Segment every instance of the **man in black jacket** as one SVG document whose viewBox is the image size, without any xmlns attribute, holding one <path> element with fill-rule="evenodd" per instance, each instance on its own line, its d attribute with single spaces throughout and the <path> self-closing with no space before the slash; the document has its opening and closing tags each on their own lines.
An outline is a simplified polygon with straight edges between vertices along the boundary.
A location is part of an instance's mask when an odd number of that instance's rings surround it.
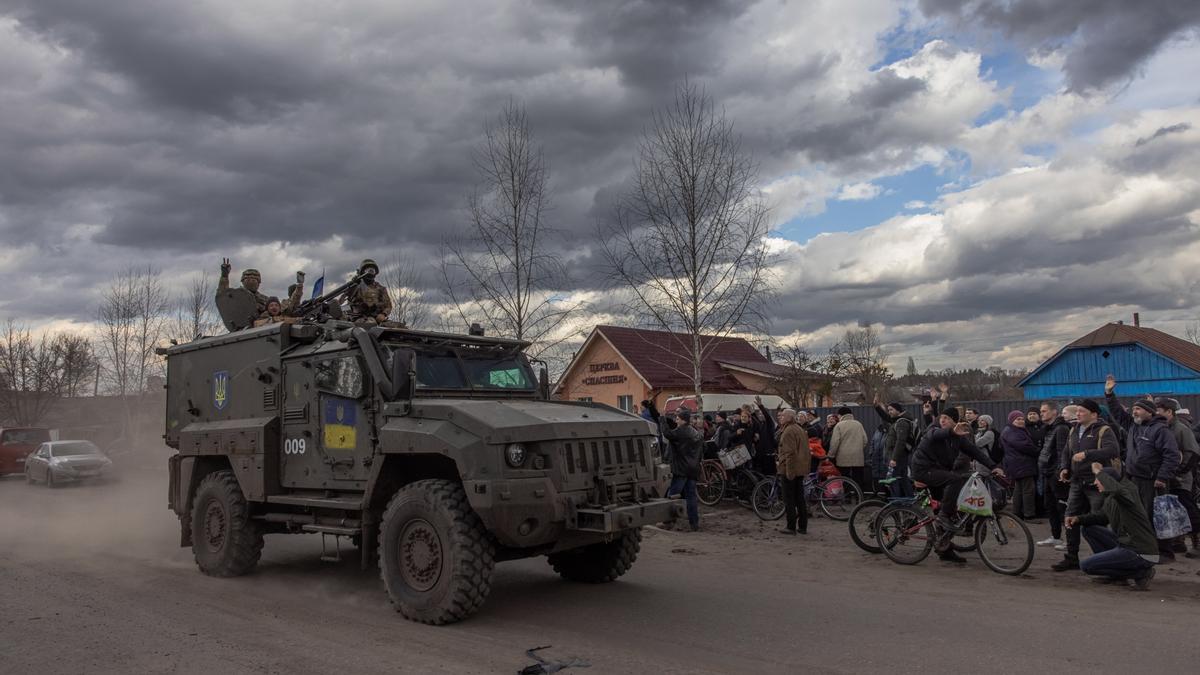
<svg viewBox="0 0 1200 675">
<path fill-rule="evenodd" d="M 1181 452 L 1165 418 L 1157 413 L 1157 408 L 1153 401 L 1139 400 L 1132 405 L 1132 411 L 1127 411 L 1115 395 L 1116 381 L 1114 375 L 1108 375 L 1105 384 L 1106 402 L 1115 421 L 1127 429 L 1126 453 L 1123 467 L 1125 473 L 1136 485 L 1146 511 L 1152 517 L 1154 500 L 1159 490 L 1165 492 L 1181 463 Z M 1174 554 L 1166 542 L 1159 542 L 1165 561 L 1173 561 Z"/>
<path fill-rule="evenodd" d="M 888 464 L 896 480 L 893 485 L 892 496 L 911 497 L 915 493 L 909 476 L 910 453 L 914 447 L 914 440 L 917 434 L 915 423 L 899 402 L 888 403 L 886 411 L 891 422 L 885 439 L 884 452 L 888 460 Z"/>
<path fill-rule="evenodd" d="M 693 532 L 699 529 L 698 497 L 696 483 L 700 476 L 700 457 L 703 441 L 702 433 L 691 424 L 691 415 L 687 410 L 681 409 L 675 416 L 675 429 L 668 428 L 665 416 L 660 417 L 660 431 L 670 444 L 672 479 L 666 497 L 673 498 L 683 496 L 686 501 L 688 520 Z"/>
<path fill-rule="evenodd" d="M 1049 400 L 1040 406 L 1041 419 L 1046 421 L 1045 435 L 1038 461 L 1038 466 L 1042 482 L 1043 509 L 1050 520 L 1051 538 L 1036 543 L 1040 545 L 1056 545 L 1061 544 L 1063 514 L 1059 507 L 1059 500 L 1056 490 L 1060 455 L 1067 446 L 1071 425 L 1060 413 L 1058 403 Z"/>
<path fill-rule="evenodd" d="M 965 456 L 985 466 L 997 475 L 1003 475 L 1003 471 L 992 461 L 990 457 L 976 446 L 968 423 L 958 421 L 958 411 L 954 408 L 948 408 L 939 415 L 939 426 L 928 431 L 912 454 L 911 462 L 913 479 L 925 483 L 935 495 L 939 489 L 941 503 L 938 521 L 944 534 L 953 528 L 953 520 L 957 510 L 957 498 L 968 477 L 954 468 L 960 456 Z M 949 537 L 941 536 L 938 548 L 939 557 L 943 560 L 953 562 L 966 562 L 949 547 Z"/>
<path fill-rule="evenodd" d="M 1115 431 L 1101 420 L 1099 403 L 1088 398 L 1079 404 L 1076 411 L 1077 425 L 1070 433 L 1066 444 L 1062 447 L 1057 459 L 1059 468 L 1058 480 L 1070 485 L 1065 512 L 1066 518 L 1075 517 L 1098 511 L 1103 501 L 1095 486 L 1095 475 L 1091 468 L 1092 463 L 1097 462 L 1105 466 L 1119 466 L 1120 447 Z M 1079 568 L 1080 529 L 1068 528 L 1066 535 L 1067 540 L 1065 558 L 1051 567 L 1055 571 L 1065 571 Z"/>
</svg>

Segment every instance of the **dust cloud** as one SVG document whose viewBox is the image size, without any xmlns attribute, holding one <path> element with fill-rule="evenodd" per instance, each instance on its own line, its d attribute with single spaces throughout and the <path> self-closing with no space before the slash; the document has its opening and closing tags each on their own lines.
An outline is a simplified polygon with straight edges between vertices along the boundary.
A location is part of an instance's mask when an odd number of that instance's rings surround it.
<svg viewBox="0 0 1200 675">
<path fill-rule="evenodd" d="M 178 520 L 167 506 L 167 460 L 173 450 L 161 445 L 110 455 L 114 463 L 110 476 L 97 482 L 74 483 L 48 488 L 41 484 L 29 484 L 22 475 L 0 476 L 0 556 L 14 555 L 25 560 L 62 560 L 114 555 L 171 562 L 190 562 L 190 552 L 179 548 Z"/>
</svg>

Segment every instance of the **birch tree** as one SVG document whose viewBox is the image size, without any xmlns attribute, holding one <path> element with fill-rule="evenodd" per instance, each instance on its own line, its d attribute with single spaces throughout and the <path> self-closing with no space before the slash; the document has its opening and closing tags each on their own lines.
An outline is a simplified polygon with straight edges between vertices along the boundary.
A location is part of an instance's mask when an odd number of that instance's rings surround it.
<svg viewBox="0 0 1200 675">
<path fill-rule="evenodd" d="M 568 278 L 555 248 L 562 243 L 546 218 L 550 203 L 547 189 L 549 172 L 542 149 L 536 142 L 523 106 L 509 101 L 495 120 L 485 127 L 485 139 L 473 157 L 480 182 L 468 199 L 469 226 L 459 236 L 445 240 L 440 270 L 444 287 L 464 326 L 479 321 L 495 334 L 531 342 L 529 353 L 536 357 L 564 341 L 563 326 L 581 307 L 563 293 Z"/>
<path fill-rule="evenodd" d="M 738 332 L 764 329 L 764 309 L 770 293 L 769 260 L 765 239 L 768 232 L 768 211 L 758 186 L 757 166 L 741 145 L 732 123 L 703 90 L 687 81 L 677 87 L 673 102 L 654 113 L 639 146 L 632 188 L 616 207 L 612 224 L 602 236 L 602 254 L 615 283 L 633 298 L 627 309 L 647 325 L 675 333 L 679 352 L 686 355 L 687 368 L 677 369 L 692 382 L 696 398 L 702 398 L 701 365 L 722 340 Z"/>
</svg>

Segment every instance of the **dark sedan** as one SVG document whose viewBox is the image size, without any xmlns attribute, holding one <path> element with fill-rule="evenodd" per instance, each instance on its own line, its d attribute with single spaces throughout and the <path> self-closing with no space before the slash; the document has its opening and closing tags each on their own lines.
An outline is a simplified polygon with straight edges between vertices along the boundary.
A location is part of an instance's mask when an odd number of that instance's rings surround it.
<svg viewBox="0 0 1200 675">
<path fill-rule="evenodd" d="M 112 463 L 97 446 L 89 441 L 78 440 L 43 442 L 25 461 L 25 476 L 30 483 L 41 482 L 50 487 L 62 483 L 104 477 L 111 468 Z"/>
</svg>

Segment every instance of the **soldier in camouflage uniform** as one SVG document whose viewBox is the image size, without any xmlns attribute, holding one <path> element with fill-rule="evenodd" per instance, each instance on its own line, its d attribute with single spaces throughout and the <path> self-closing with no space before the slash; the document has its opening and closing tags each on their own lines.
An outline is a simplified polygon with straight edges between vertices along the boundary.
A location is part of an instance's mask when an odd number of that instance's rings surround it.
<svg viewBox="0 0 1200 675">
<path fill-rule="evenodd" d="M 268 297 L 259 291 L 261 284 L 261 276 L 258 270 L 251 268 L 242 271 L 241 280 L 242 288 L 248 291 L 255 297 L 257 306 L 257 316 L 261 317 L 266 314 Z M 229 273 L 232 266 L 226 257 L 220 267 L 221 273 L 216 292 L 217 297 L 229 289 Z"/>
<path fill-rule="evenodd" d="M 349 317 L 350 321 L 368 320 L 381 323 L 387 320 L 392 310 L 392 302 L 385 286 L 376 282 L 375 278 L 379 271 L 378 265 L 372 259 L 364 259 L 360 265 L 358 272 L 362 277 L 361 281 L 351 291 L 348 298 L 350 310 Z"/>
<path fill-rule="evenodd" d="M 272 296 L 268 298 L 265 314 L 256 320 L 253 325 L 256 327 L 269 324 L 282 323 L 294 323 L 295 319 L 289 316 L 285 316 L 283 306 L 277 297 Z"/>
</svg>

